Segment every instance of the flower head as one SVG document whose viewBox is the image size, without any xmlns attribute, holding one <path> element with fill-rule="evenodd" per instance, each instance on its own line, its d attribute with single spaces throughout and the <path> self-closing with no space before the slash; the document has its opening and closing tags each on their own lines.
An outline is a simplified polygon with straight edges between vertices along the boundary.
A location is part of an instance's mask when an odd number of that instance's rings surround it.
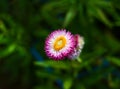
<svg viewBox="0 0 120 89">
<path fill-rule="evenodd" d="M 79 36 L 81 35 L 76 34 L 75 36 L 74 34 L 74 38 L 76 42 L 76 44 L 74 49 L 68 56 L 68 58 L 74 60 L 72 59 L 77 59 L 79 57 L 84 44 L 84 40 L 83 37 Z"/>
<path fill-rule="evenodd" d="M 45 44 L 45 51 L 48 57 L 56 60 L 61 60 L 68 56 L 73 50 L 75 46 L 75 42 L 74 37 L 71 33 L 72 32 L 67 31 L 64 29 L 60 30 L 57 30 L 52 32 L 47 38 Z"/>
</svg>

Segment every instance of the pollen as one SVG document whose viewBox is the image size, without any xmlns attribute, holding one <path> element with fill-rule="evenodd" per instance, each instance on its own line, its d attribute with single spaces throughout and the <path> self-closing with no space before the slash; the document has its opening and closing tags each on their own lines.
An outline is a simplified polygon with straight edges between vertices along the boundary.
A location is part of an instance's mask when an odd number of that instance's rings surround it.
<svg viewBox="0 0 120 89">
<path fill-rule="evenodd" d="M 66 38 L 62 36 L 60 37 L 59 37 L 55 40 L 54 44 L 54 48 L 57 52 L 58 51 L 65 47 L 66 43 Z"/>
</svg>

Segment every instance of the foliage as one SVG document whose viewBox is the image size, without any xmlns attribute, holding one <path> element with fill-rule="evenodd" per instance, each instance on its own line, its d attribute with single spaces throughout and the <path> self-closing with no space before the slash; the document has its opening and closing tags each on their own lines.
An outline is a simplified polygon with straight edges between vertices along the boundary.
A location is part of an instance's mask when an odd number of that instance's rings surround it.
<svg viewBox="0 0 120 89">
<path fill-rule="evenodd" d="M 119 54 L 120 50 L 120 41 L 119 36 L 120 30 L 119 32 L 120 26 L 120 0 L 1 0 L 0 7 L 0 88 L 3 89 L 120 89 L 119 82 L 120 84 L 120 73 L 119 69 L 120 63 L 120 58 Z M 67 59 L 60 61 L 54 61 L 46 57 L 44 50 L 44 45 L 45 39 L 50 32 L 54 30 L 60 28 L 65 28 L 75 34 L 80 34 L 84 37 L 85 41 L 85 45 L 80 57 L 81 57 L 82 61 L 81 63 Z"/>
</svg>

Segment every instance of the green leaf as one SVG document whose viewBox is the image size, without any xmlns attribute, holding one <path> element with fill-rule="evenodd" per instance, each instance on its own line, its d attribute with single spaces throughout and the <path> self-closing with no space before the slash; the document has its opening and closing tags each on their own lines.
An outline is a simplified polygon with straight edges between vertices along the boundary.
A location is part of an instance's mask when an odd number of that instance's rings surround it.
<svg viewBox="0 0 120 89">
<path fill-rule="evenodd" d="M 120 58 L 108 56 L 107 59 L 109 61 L 117 66 L 120 66 Z"/>
<path fill-rule="evenodd" d="M 3 22 L 2 21 L 1 19 L 0 21 L 0 31 L 5 32 L 6 32 L 6 28 Z"/>
<path fill-rule="evenodd" d="M 72 83 L 72 79 L 70 78 L 68 78 L 64 80 L 63 87 L 65 89 L 71 89 Z"/>
<path fill-rule="evenodd" d="M 0 58 L 7 56 L 14 52 L 16 47 L 16 44 L 12 44 L 7 47 L 7 48 L 0 52 Z"/>
<path fill-rule="evenodd" d="M 95 14 L 99 20 L 100 20 L 105 24 L 110 27 L 112 27 L 113 24 L 110 22 L 105 14 L 101 9 L 97 8 L 95 8 L 96 12 L 96 14 Z"/>
<path fill-rule="evenodd" d="M 67 63 L 60 61 L 56 61 L 52 60 L 54 61 L 51 60 L 50 61 L 38 62 L 33 63 L 38 66 L 45 67 L 51 67 L 59 69 L 69 69 L 70 67 L 69 63 L 67 66 Z"/>
<path fill-rule="evenodd" d="M 74 18 L 76 14 L 76 12 L 75 8 L 71 7 L 73 8 L 70 8 L 66 15 L 64 22 L 63 27 L 65 27 L 70 24 L 70 23 Z"/>
</svg>

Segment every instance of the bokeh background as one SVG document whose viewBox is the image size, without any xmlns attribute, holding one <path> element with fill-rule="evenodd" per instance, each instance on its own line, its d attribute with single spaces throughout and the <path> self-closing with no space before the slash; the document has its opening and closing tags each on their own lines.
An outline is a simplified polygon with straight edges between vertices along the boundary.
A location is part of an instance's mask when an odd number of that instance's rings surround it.
<svg viewBox="0 0 120 89">
<path fill-rule="evenodd" d="M 120 41 L 119 37 L 120 33 L 120 0 L 0 0 L 0 89 L 120 89 Z M 62 29 L 60 28 L 65 28 L 70 31 L 74 34 L 79 34 L 85 38 L 85 44 L 80 57 L 82 60 L 81 64 L 77 61 L 72 61 L 68 59 L 61 61 L 56 61 L 58 62 L 52 60 L 47 57 L 44 51 L 44 47 L 45 39 L 51 32 L 57 29 Z"/>
</svg>

